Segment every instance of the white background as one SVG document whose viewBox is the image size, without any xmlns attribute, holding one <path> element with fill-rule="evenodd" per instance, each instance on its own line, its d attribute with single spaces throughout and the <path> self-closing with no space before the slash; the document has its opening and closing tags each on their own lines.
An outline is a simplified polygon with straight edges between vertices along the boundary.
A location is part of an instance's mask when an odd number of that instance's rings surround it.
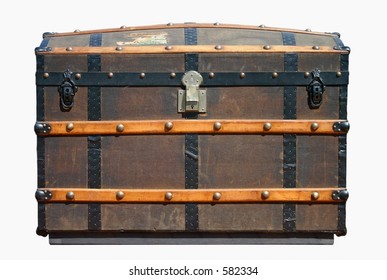
<svg viewBox="0 0 387 280">
<path fill-rule="evenodd" d="M 224 1 L 206 0 L 178 1 L 174 0 L 156 1 L 81 1 L 67 0 L 63 1 L 3 1 L 0 12 L 1 29 L 0 52 L 0 131 L 1 135 L 0 198 L 0 261 L 0 275 L 10 272 L 33 279 L 44 276 L 51 269 L 54 274 L 66 275 L 64 267 L 74 267 L 79 275 L 91 276 L 95 279 L 103 279 L 110 269 L 127 279 L 125 270 L 141 260 L 157 266 L 159 260 L 179 260 L 185 264 L 189 264 L 196 260 L 209 265 L 214 261 L 243 265 L 244 262 L 262 264 L 262 279 L 289 273 L 300 280 L 312 273 L 316 277 L 328 278 L 332 275 L 384 275 L 383 266 L 387 265 L 385 227 L 387 192 L 385 161 L 387 157 L 385 134 L 387 95 L 385 83 L 386 51 L 386 37 L 384 28 L 386 21 L 385 11 L 381 6 L 382 1 L 310 1 Z M 40 44 L 42 33 L 48 31 L 60 32 L 114 27 L 156 24 L 169 22 L 218 22 L 293 28 L 319 31 L 340 32 L 344 43 L 351 47 L 350 64 L 349 107 L 348 111 L 351 128 L 348 138 L 348 186 L 350 198 L 347 204 L 347 236 L 335 239 L 335 245 L 331 246 L 50 246 L 47 239 L 36 235 L 37 213 L 34 195 L 36 187 L 36 141 L 33 127 L 35 120 L 35 61 L 34 48 Z M 96 260 L 118 260 L 115 262 L 105 262 L 103 266 Z M 78 260 L 89 260 L 88 265 L 82 266 Z M 269 272 L 277 264 L 284 268 Z M 301 260 L 317 260 L 307 265 Z M 56 260 L 48 265 L 45 260 Z M 299 262 L 290 263 L 286 260 L 295 260 Z M 338 260 L 350 260 L 344 264 Z M 321 261 L 334 260 L 328 264 Z M 364 264 L 360 260 L 372 261 Z"/>
</svg>

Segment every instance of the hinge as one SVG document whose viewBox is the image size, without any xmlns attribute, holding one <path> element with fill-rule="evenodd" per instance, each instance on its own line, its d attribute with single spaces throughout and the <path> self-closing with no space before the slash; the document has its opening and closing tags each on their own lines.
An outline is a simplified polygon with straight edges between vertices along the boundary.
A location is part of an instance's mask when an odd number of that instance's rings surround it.
<svg viewBox="0 0 387 280">
<path fill-rule="evenodd" d="M 186 89 L 178 90 L 178 112 L 180 113 L 191 112 L 206 113 L 206 89 L 200 89 L 199 87 L 203 81 L 203 77 L 198 72 L 194 71 L 188 71 L 183 75 L 182 79 L 182 83 Z"/>
</svg>

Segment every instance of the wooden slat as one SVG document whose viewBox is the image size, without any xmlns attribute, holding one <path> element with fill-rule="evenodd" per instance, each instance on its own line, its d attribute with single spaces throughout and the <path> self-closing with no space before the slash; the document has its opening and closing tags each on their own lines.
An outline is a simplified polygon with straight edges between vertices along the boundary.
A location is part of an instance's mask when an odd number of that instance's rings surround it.
<svg viewBox="0 0 387 280">
<path fill-rule="evenodd" d="M 215 49 L 215 45 L 173 45 L 171 49 L 167 49 L 165 45 L 157 45 L 153 46 L 123 46 L 118 51 L 116 47 L 71 47 L 72 46 L 64 47 L 55 47 L 48 51 L 40 52 L 41 54 L 52 55 L 67 54 L 65 55 L 98 54 L 150 54 L 173 53 L 173 54 L 180 53 L 290 53 L 349 53 L 345 50 L 337 50 L 327 46 L 321 46 L 317 49 L 314 49 L 313 46 L 292 46 L 272 45 L 269 49 L 265 49 L 263 45 L 227 45 L 221 46 L 221 49 Z M 72 49 L 69 51 L 68 47 Z"/>
<path fill-rule="evenodd" d="M 287 202 L 310 203 L 338 203 L 343 200 L 334 200 L 331 193 L 343 189 L 335 188 L 308 188 L 286 189 L 279 188 L 271 189 L 217 189 L 195 190 L 167 189 L 160 190 L 148 189 L 90 189 L 68 188 L 51 188 L 40 190 L 49 191 L 52 195 L 51 199 L 42 202 L 49 203 L 67 202 L 76 203 L 274 203 Z M 262 192 L 269 191 L 269 196 L 265 199 Z M 318 193 L 318 199 L 313 199 L 313 193 Z M 117 192 L 122 192 L 124 197 L 118 197 Z M 172 199 L 167 199 L 167 193 L 171 193 Z M 217 193 L 220 194 L 220 199 L 215 199 Z M 70 192 L 72 196 L 69 197 Z"/>
<path fill-rule="evenodd" d="M 281 134 L 285 133 L 298 134 L 311 134 L 315 135 L 322 134 L 344 134 L 347 132 L 335 132 L 332 125 L 340 120 L 208 120 L 190 120 L 174 119 L 176 120 L 126 121 L 81 121 L 67 122 L 59 121 L 47 122 L 51 128 L 50 132 L 42 135 L 51 136 L 63 136 L 96 135 L 115 135 L 170 134 L 187 134 L 191 133 L 206 134 Z M 173 126 L 170 130 L 165 127 L 168 122 L 171 122 Z M 317 130 L 311 129 L 313 122 L 318 124 Z M 216 122 L 222 125 L 219 130 L 215 130 Z M 265 129 L 265 124 L 271 124 L 270 130 Z M 123 132 L 118 128 L 123 125 Z"/>
<path fill-rule="evenodd" d="M 120 28 L 114 28 L 95 30 L 88 30 L 76 32 L 71 32 L 55 33 L 47 35 L 53 37 L 83 35 L 97 33 L 122 32 L 132 31 L 151 30 L 165 29 L 188 28 L 209 28 L 234 29 L 257 30 L 268 31 L 289 32 L 305 34 L 309 34 L 325 36 L 338 36 L 335 34 L 322 32 L 318 32 L 295 29 L 272 27 L 262 27 L 254 25 L 223 24 L 217 25 L 213 23 L 176 23 L 172 24 L 163 24 L 144 26 L 139 26 Z"/>
</svg>

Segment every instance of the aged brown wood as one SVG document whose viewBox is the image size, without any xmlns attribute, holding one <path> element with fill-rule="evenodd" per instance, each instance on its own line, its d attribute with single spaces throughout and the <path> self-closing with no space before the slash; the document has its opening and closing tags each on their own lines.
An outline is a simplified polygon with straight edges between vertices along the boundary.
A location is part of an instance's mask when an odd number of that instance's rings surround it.
<svg viewBox="0 0 387 280">
<path fill-rule="evenodd" d="M 315 34 L 321 36 L 327 36 L 332 37 L 337 35 L 329 33 L 310 31 L 296 29 L 282 28 L 262 26 L 250 25 L 224 24 L 210 23 L 173 23 L 169 24 L 162 24 L 146 26 L 125 27 L 121 28 L 113 28 L 97 30 L 89 30 L 76 32 L 72 32 L 54 33 L 47 36 L 51 37 L 68 36 L 83 35 L 97 33 L 122 32 L 132 31 L 165 29 L 186 28 L 215 28 L 242 29 L 246 29 L 268 31 L 272 31 L 289 32 L 305 34 Z"/>
<path fill-rule="evenodd" d="M 73 203 L 190 203 L 249 203 L 253 202 L 258 203 L 290 202 L 309 203 L 338 203 L 343 201 L 333 199 L 331 194 L 335 191 L 340 190 L 339 188 L 308 188 L 286 189 L 281 188 L 263 189 L 217 189 L 195 190 L 167 189 L 93 189 L 55 188 L 45 189 L 52 193 L 52 198 L 43 202 L 48 203 L 62 202 Z M 313 199 L 313 193 L 318 192 L 318 199 Z M 263 197 L 265 190 L 269 192 L 268 198 Z M 73 198 L 69 199 L 68 195 L 69 191 L 73 193 Z M 124 192 L 120 197 L 119 192 Z M 167 197 L 170 192 L 170 199 Z"/>
<path fill-rule="evenodd" d="M 61 122 L 57 121 L 53 122 L 49 122 L 51 129 L 50 133 L 45 135 L 51 136 L 92 135 L 117 135 L 140 134 L 185 134 L 189 133 L 210 134 L 281 134 L 285 133 L 302 134 L 311 134 L 315 135 L 324 134 L 344 134 L 347 132 L 337 132 L 333 130 L 333 124 L 339 120 L 207 120 L 178 120 L 154 121 L 87 121 Z M 174 126 L 170 129 L 166 128 L 166 124 L 170 122 Z M 311 129 L 314 123 L 319 124 L 316 130 Z M 216 122 L 221 124 L 220 129 L 216 129 Z"/>
<path fill-rule="evenodd" d="M 152 46 L 133 46 L 111 47 L 72 47 L 72 51 L 68 51 L 67 47 L 54 47 L 49 51 L 42 51 L 41 54 L 48 55 L 54 55 L 65 54 L 69 55 L 92 54 L 155 54 L 178 53 L 296 53 L 333 53 L 340 54 L 349 52 L 345 50 L 338 50 L 328 46 L 320 46 L 319 49 L 314 49 L 313 46 L 292 46 L 274 45 L 269 47 L 262 45 L 223 45 L 220 49 L 216 49 L 214 45 L 174 45 L 170 50 L 163 45 L 154 45 Z"/>
</svg>

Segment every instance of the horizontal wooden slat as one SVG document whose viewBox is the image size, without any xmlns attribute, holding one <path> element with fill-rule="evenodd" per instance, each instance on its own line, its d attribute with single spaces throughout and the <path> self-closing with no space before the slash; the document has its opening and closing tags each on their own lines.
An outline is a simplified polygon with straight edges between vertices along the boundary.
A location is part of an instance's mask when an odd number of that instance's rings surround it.
<svg viewBox="0 0 387 280">
<path fill-rule="evenodd" d="M 182 53 L 339 53 L 349 53 L 345 50 L 338 50 L 328 46 L 319 46 L 319 48 L 312 46 L 290 46 L 274 45 L 269 47 L 262 45 L 225 45 L 220 48 L 213 45 L 178 45 L 170 46 L 170 48 L 163 45 L 157 45 L 153 46 L 133 46 L 111 47 L 74 47 L 70 46 L 66 47 L 55 47 L 49 50 L 38 52 L 47 55 L 56 55 L 65 54 L 69 55 L 94 54 L 143 54 Z"/>
<path fill-rule="evenodd" d="M 40 201 L 47 203 L 139 203 L 276 203 L 287 202 L 310 203 L 338 203 L 344 201 L 340 199 L 333 199 L 332 195 L 335 191 L 344 190 L 336 188 L 308 188 L 286 189 L 279 188 L 271 189 L 217 189 L 195 190 L 167 189 L 160 190 L 148 189 L 90 189 L 68 188 L 51 188 L 47 189 L 39 189 L 37 190 L 51 193 L 51 198 Z"/>
<path fill-rule="evenodd" d="M 295 134 L 311 134 L 315 135 L 322 134 L 344 134 L 347 132 L 338 132 L 334 131 L 333 126 L 336 122 L 341 122 L 338 120 L 207 120 L 190 120 L 174 119 L 176 120 L 148 121 L 79 121 L 69 122 L 57 121 L 41 123 L 37 123 L 35 127 L 39 127 L 43 123 L 45 127 L 49 126 L 48 133 L 36 131 L 38 135 L 57 136 L 102 135 L 108 135 L 163 134 L 185 134 L 189 133 L 206 134 L 282 134 L 286 133 Z M 172 124 L 172 129 L 166 128 Z M 314 130 L 315 126 L 319 126 Z"/>
<path fill-rule="evenodd" d="M 172 24 L 163 24 L 144 26 L 139 26 L 118 28 L 114 28 L 95 30 L 89 30 L 73 32 L 55 33 L 49 34 L 50 37 L 69 36 L 90 34 L 97 33 L 122 32 L 130 31 L 153 30 L 164 29 L 187 28 L 219 28 L 238 29 L 257 30 L 268 31 L 289 32 L 305 34 L 311 34 L 325 36 L 338 36 L 335 34 L 322 32 L 318 32 L 295 29 L 283 28 L 272 27 L 251 25 L 223 24 L 207 23 L 176 23 Z"/>
</svg>

